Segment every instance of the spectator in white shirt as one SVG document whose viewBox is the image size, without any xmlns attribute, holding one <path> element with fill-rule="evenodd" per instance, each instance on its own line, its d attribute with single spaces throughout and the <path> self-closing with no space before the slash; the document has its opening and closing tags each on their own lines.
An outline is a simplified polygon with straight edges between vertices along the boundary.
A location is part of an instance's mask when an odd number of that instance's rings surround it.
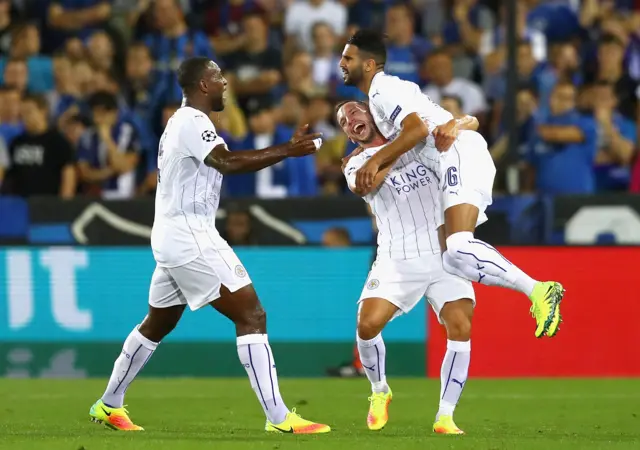
<svg viewBox="0 0 640 450">
<path fill-rule="evenodd" d="M 475 83 L 467 79 L 455 77 L 453 75 L 453 66 L 451 58 L 445 51 L 435 51 L 430 54 L 425 62 L 424 72 L 429 83 L 422 91 L 431 98 L 434 102 L 440 104 L 444 96 L 454 96 L 460 98 L 462 102 L 462 109 L 463 113 L 475 116 L 482 122 L 482 116 L 488 111 L 487 103 L 482 89 Z"/>
<path fill-rule="evenodd" d="M 335 51 L 336 41 L 336 37 L 334 32 L 330 25 L 324 22 L 317 22 L 312 29 L 312 33 L 314 46 L 313 51 L 313 78 L 315 83 L 320 87 L 328 89 L 330 82 L 338 76 L 339 64 L 339 58 Z"/>
<path fill-rule="evenodd" d="M 315 23 L 320 22 L 324 22 L 330 25 L 336 35 L 341 36 L 345 34 L 347 23 L 347 10 L 344 5 L 334 0 L 305 0 L 293 3 L 287 10 L 285 17 L 285 31 L 289 45 L 293 45 L 291 41 L 295 42 L 307 51 L 312 51 L 313 47 L 312 30 Z"/>
</svg>

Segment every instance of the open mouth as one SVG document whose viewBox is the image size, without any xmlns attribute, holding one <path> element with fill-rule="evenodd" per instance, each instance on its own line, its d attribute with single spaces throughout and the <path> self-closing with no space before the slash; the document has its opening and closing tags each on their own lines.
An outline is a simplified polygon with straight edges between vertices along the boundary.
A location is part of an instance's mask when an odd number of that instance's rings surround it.
<svg viewBox="0 0 640 450">
<path fill-rule="evenodd" d="M 365 125 L 363 124 L 358 124 L 354 126 L 353 130 L 355 134 L 361 134 L 362 130 L 363 132 L 365 128 Z"/>
</svg>

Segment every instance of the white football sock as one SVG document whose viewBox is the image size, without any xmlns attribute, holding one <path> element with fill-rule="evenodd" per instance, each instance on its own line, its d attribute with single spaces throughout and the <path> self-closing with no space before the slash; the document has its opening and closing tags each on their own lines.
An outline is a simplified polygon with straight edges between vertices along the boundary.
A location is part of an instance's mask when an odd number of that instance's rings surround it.
<svg viewBox="0 0 640 450">
<path fill-rule="evenodd" d="M 272 352 L 268 342 L 268 338 L 266 334 L 252 334 L 237 337 L 237 349 L 239 358 L 245 369 L 249 377 L 251 385 L 269 421 L 273 424 L 279 424 L 284 421 L 289 410 L 284 403 L 279 390 L 276 367 Z"/>
<path fill-rule="evenodd" d="M 441 368 L 441 387 L 439 409 L 436 418 L 436 422 L 441 415 L 453 415 L 454 410 L 461 396 L 467 378 L 470 360 L 470 341 L 462 342 L 447 340 L 447 350 L 445 354 Z"/>
<path fill-rule="evenodd" d="M 138 329 L 139 325 L 134 328 L 125 341 L 120 355 L 115 362 L 114 367 L 105 392 L 102 397 L 102 401 L 110 407 L 119 408 L 123 406 L 125 392 L 129 386 L 148 361 L 157 347 L 159 343 L 152 342 L 141 334 Z"/>
<path fill-rule="evenodd" d="M 537 281 L 533 279 L 509 261 L 493 247 L 485 242 L 475 238 L 471 232 L 458 232 L 446 238 L 447 250 L 443 256 L 445 263 L 445 268 L 453 266 L 458 269 L 457 275 L 463 274 L 465 279 L 487 285 L 496 285 L 510 288 L 530 296 Z"/>
<path fill-rule="evenodd" d="M 386 369 L 385 365 L 386 359 L 386 348 L 381 334 L 379 334 L 371 340 L 363 340 L 357 335 L 357 344 L 361 362 L 365 370 L 367 377 L 371 383 L 372 387 L 372 392 L 377 393 L 383 392 L 385 393 L 389 391 L 389 387 L 386 381 Z"/>
</svg>

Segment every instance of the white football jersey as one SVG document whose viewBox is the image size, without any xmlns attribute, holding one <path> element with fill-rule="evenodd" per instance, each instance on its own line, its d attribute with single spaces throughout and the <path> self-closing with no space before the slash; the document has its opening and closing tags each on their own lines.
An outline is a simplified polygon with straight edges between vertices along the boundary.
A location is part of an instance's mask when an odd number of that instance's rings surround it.
<svg viewBox="0 0 640 450">
<path fill-rule="evenodd" d="M 401 156 L 378 188 L 363 198 L 370 206 L 375 217 L 378 230 L 377 242 L 378 246 L 377 254 L 379 258 L 399 259 L 410 259 L 440 252 L 437 229 L 440 212 L 439 176 L 421 162 L 415 149 Z M 384 146 L 366 149 L 349 160 L 344 173 L 350 187 L 355 185 L 356 172 L 372 156 Z"/>
<path fill-rule="evenodd" d="M 151 244 L 154 256 L 158 264 L 165 267 L 176 267 L 194 260 L 200 253 L 201 244 L 218 248 L 228 247 L 215 228 L 215 218 L 219 203 L 223 175 L 215 169 L 204 164 L 204 160 L 214 147 L 225 143 L 223 139 L 217 135 L 214 125 L 206 114 L 196 109 L 184 106 L 177 110 L 168 123 L 160 140 L 158 156 L 158 180 L 155 205 L 155 215 L 151 238 Z"/>
<path fill-rule="evenodd" d="M 454 118 L 449 112 L 434 102 L 420 90 L 417 84 L 380 72 L 374 76 L 368 95 L 370 108 L 377 127 L 387 139 L 392 140 L 397 136 L 402 128 L 402 122 L 409 114 L 416 113 L 427 123 L 431 132 L 437 126 L 449 121 Z"/>
<path fill-rule="evenodd" d="M 380 72 L 374 76 L 368 95 L 370 109 L 378 129 L 388 140 L 394 140 L 402 129 L 402 122 L 409 114 L 416 113 L 428 124 L 430 132 L 437 126 L 448 122 L 453 118 L 452 114 L 430 99 L 427 95 L 422 92 L 417 84 Z M 422 160 L 429 168 L 439 173 L 439 158 L 433 138 L 430 134 L 422 144 L 420 154 Z"/>
</svg>

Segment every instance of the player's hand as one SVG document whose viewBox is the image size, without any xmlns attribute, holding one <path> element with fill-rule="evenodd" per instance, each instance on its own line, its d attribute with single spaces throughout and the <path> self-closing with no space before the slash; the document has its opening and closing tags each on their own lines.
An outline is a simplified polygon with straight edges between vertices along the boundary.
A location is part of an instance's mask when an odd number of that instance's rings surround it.
<svg viewBox="0 0 640 450">
<path fill-rule="evenodd" d="M 434 135 L 436 149 L 440 152 L 444 152 L 448 150 L 453 144 L 457 138 L 459 131 L 458 124 L 455 118 L 442 125 L 437 126 L 433 131 L 433 137 Z"/>
<path fill-rule="evenodd" d="M 375 158 L 370 158 L 356 173 L 356 189 L 361 192 L 368 192 L 373 185 L 376 176 L 379 171 L 379 165 Z"/>
<path fill-rule="evenodd" d="M 353 150 L 350 154 L 342 158 L 342 162 L 341 169 L 343 173 L 350 159 L 355 156 L 361 153 L 361 152 L 365 150 L 361 147 L 357 147 L 357 148 Z"/>
<path fill-rule="evenodd" d="M 322 133 L 316 133 L 308 134 L 308 124 L 305 124 L 298 129 L 290 140 L 289 142 L 290 148 L 290 156 L 295 157 L 300 157 L 315 153 L 318 149 L 314 140 L 322 137 Z"/>
</svg>

